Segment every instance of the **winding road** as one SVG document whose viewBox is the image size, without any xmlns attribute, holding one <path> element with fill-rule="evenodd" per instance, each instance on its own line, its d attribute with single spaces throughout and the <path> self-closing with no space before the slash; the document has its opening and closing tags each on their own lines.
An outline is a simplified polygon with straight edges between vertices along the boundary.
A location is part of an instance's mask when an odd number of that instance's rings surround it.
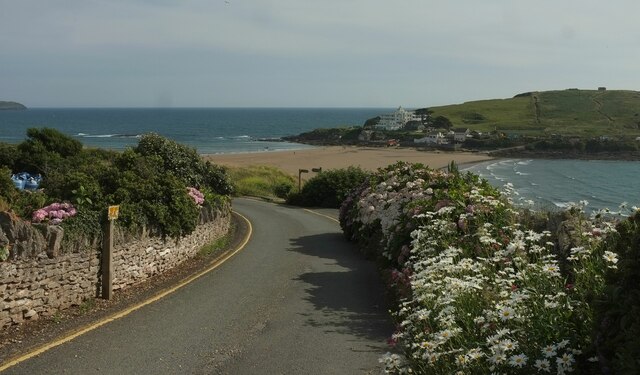
<svg viewBox="0 0 640 375">
<path fill-rule="evenodd" d="M 306 210 L 246 199 L 235 199 L 233 209 L 250 219 L 253 226 L 253 235 L 243 250 L 222 265 L 164 298 L 8 369 L 1 374 L 365 374 L 381 372 L 377 359 L 388 349 L 385 343 L 393 328 L 383 302 L 383 291 L 374 265 L 365 259 L 343 238 L 338 224 L 329 218 Z"/>
</svg>

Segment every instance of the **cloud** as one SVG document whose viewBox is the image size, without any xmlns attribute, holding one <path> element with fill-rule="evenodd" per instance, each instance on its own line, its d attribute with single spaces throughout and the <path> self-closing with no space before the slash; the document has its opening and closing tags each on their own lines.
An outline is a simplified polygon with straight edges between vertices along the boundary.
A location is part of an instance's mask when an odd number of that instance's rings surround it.
<svg viewBox="0 0 640 375">
<path fill-rule="evenodd" d="M 259 99 L 254 92 L 262 92 L 266 103 L 270 85 L 282 86 L 281 105 L 291 102 L 299 103 L 301 90 L 314 94 L 307 104 L 352 99 L 360 106 L 375 97 L 395 104 L 430 87 L 438 87 L 438 93 L 422 94 L 433 99 L 455 97 L 453 90 L 480 98 L 496 93 L 487 87 L 482 93 L 467 87 L 493 80 L 492 87 L 508 91 L 514 86 L 525 86 L 521 90 L 533 89 L 531 81 L 590 85 L 594 81 L 607 81 L 634 86 L 640 84 L 634 73 L 640 51 L 636 47 L 640 41 L 634 17 L 640 10 L 640 2 L 620 0 L 614 5 L 596 0 L 577 0 L 524 2 L 454 0 L 443 2 L 420 0 L 385 1 L 377 0 L 328 0 L 316 2 L 302 2 L 298 0 L 263 0 L 256 2 L 240 0 L 128 1 L 70 0 L 55 2 L 23 0 L 4 4 L 0 19 L 0 45 L 4 46 L 0 60 L 0 76 L 5 90 L 22 91 L 18 86 L 33 77 L 64 85 L 65 80 L 90 82 L 87 93 L 111 81 L 122 85 L 158 82 L 160 92 L 189 92 L 182 82 L 200 82 L 225 87 L 241 103 L 243 97 L 237 86 L 254 91 L 243 96 Z M 345 93 L 344 99 L 331 91 L 328 81 Z M 387 94 L 357 93 L 377 87 Z M 172 103 L 180 105 L 180 95 L 173 95 Z M 79 96 L 69 91 L 69 101 L 78 100 Z M 68 91 L 84 85 L 68 83 Z M 192 96 L 206 95 L 204 87 Z"/>
</svg>

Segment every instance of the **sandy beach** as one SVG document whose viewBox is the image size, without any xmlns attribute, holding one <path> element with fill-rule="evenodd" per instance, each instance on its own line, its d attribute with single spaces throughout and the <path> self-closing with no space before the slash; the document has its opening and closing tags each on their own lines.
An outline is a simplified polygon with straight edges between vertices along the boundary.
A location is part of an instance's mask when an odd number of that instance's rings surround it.
<svg viewBox="0 0 640 375">
<path fill-rule="evenodd" d="M 277 167 L 290 174 L 297 175 L 299 169 L 308 169 L 321 167 L 325 170 L 329 169 L 344 168 L 350 166 L 358 166 L 364 169 L 373 170 L 400 161 L 425 164 L 432 168 L 446 167 L 453 160 L 459 165 L 484 161 L 493 159 L 485 154 L 475 153 L 453 152 L 426 152 L 413 149 L 397 148 L 370 148 L 346 146 L 329 146 L 303 150 L 287 151 L 276 151 L 253 153 L 206 155 L 202 155 L 205 159 L 217 164 L 231 166 L 265 165 Z"/>
</svg>

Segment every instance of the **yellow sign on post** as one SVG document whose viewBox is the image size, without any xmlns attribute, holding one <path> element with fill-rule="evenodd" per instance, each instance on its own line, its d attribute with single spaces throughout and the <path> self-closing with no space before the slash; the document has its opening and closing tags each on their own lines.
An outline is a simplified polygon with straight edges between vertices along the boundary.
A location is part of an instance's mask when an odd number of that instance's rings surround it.
<svg viewBox="0 0 640 375">
<path fill-rule="evenodd" d="M 109 206 L 108 209 L 108 220 L 115 220 L 118 218 L 119 212 L 119 205 L 114 205 L 116 206 Z"/>
</svg>

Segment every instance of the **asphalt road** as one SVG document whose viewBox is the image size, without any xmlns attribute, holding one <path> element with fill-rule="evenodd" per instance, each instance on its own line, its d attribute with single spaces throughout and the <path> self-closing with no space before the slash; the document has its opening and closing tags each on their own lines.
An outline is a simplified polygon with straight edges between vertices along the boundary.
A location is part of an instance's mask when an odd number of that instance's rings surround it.
<svg viewBox="0 0 640 375">
<path fill-rule="evenodd" d="M 218 268 L 161 300 L 8 369 L 3 374 L 358 374 L 380 373 L 378 359 L 387 349 L 385 342 L 393 329 L 384 305 L 382 288 L 373 263 L 364 260 L 343 238 L 337 222 L 301 209 L 245 199 L 236 199 L 233 208 L 250 219 L 253 226 L 253 237 L 242 251 Z"/>
</svg>

